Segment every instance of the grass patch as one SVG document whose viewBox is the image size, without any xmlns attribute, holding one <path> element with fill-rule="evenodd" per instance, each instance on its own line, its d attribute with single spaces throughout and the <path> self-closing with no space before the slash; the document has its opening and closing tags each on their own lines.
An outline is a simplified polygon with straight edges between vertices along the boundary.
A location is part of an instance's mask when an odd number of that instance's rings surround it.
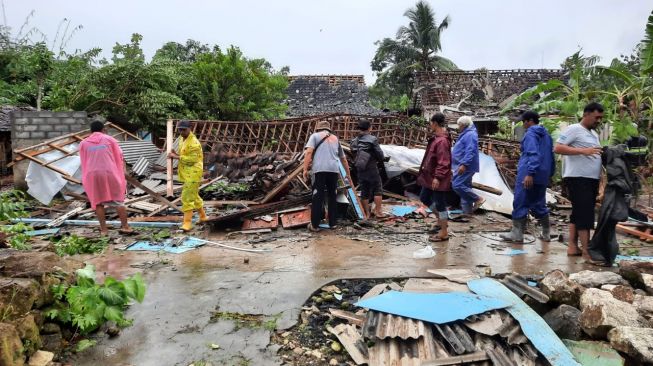
<svg viewBox="0 0 653 366">
<path fill-rule="evenodd" d="M 91 238 L 80 237 L 74 234 L 58 237 L 52 237 L 51 240 L 54 244 L 56 253 L 60 256 L 82 254 L 92 254 L 102 252 L 107 247 L 109 240 L 107 237 Z"/>
<path fill-rule="evenodd" d="M 259 314 L 246 314 L 231 312 L 215 311 L 211 313 L 210 322 L 212 323 L 221 320 L 227 320 L 232 321 L 235 325 L 235 331 L 243 328 L 258 329 L 264 329 L 270 331 L 274 331 L 277 326 L 277 322 L 281 315 L 280 313 L 271 317 L 267 317 Z"/>
</svg>

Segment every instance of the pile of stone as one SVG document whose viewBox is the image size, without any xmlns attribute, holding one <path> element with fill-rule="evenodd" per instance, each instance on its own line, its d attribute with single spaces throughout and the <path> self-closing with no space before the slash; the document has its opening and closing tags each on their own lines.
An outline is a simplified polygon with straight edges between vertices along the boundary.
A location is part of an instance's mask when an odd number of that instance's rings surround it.
<svg viewBox="0 0 653 366">
<path fill-rule="evenodd" d="M 72 283 L 74 279 L 73 272 L 82 265 L 75 261 L 64 259 L 51 252 L 18 251 L 3 248 L 0 252 L 0 366 L 14 366 L 31 365 L 36 366 L 57 365 L 51 361 L 60 354 L 65 344 L 74 335 L 69 330 L 60 328 L 58 324 L 48 322 L 43 312 L 55 301 L 50 287 L 63 283 Z"/>
<path fill-rule="evenodd" d="M 540 283 L 541 290 L 550 297 L 551 302 L 558 307 L 544 315 L 544 319 L 561 338 L 574 340 L 589 339 L 609 342 L 611 347 L 624 355 L 634 364 L 641 363 L 648 364 L 653 363 L 653 263 L 637 262 L 621 262 L 619 274 L 614 272 L 582 271 L 568 276 L 560 270 L 555 270 L 546 274 Z"/>
</svg>

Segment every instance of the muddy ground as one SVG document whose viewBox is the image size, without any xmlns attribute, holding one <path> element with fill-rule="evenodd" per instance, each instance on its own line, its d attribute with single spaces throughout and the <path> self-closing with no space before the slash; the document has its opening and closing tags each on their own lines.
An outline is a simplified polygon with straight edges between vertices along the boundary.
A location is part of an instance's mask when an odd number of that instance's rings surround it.
<svg viewBox="0 0 653 366">
<path fill-rule="evenodd" d="M 133 325 L 122 330 L 120 336 L 110 339 L 102 334 L 97 335 L 98 345 L 68 360 L 75 365 L 203 365 L 279 365 L 283 363 L 278 345 L 271 343 L 271 336 L 279 337 L 297 323 L 303 305 L 312 293 L 324 285 L 340 279 L 430 277 L 426 270 L 433 268 L 472 268 L 481 275 L 514 272 L 527 275 L 543 273 L 558 268 L 570 273 L 586 269 L 602 270 L 582 262 L 579 257 L 566 257 L 566 246 L 557 241 L 510 246 L 494 240 L 494 232 L 509 229 L 510 220 L 498 214 L 484 213 L 465 223 L 450 223 L 453 235 L 449 242 L 433 245 L 437 255 L 430 259 L 413 259 L 412 252 L 427 245 L 428 236 L 423 232 L 428 223 L 421 219 L 397 223 L 387 222 L 381 227 L 357 229 L 352 226 L 311 234 L 303 229 L 280 231 L 256 236 L 233 235 L 228 239 L 224 231 L 207 229 L 195 235 L 217 240 L 228 240 L 234 245 L 250 248 L 270 248 L 271 252 L 260 254 L 240 252 L 208 245 L 183 254 L 165 254 L 150 252 L 127 252 L 110 248 L 101 255 L 81 258 L 96 264 L 98 272 L 121 278 L 142 271 L 148 286 L 145 301 L 130 308 L 127 315 L 135 320 Z M 653 255 L 653 248 L 630 238 L 622 238 L 631 252 L 636 249 L 640 255 Z M 330 339 L 326 338 L 310 346 L 314 348 L 329 347 Z M 526 254 L 509 256 L 510 249 L 524 249 Z M 566 232 L 566 225 L 559 222 L 554 232 Z M 315 358 L 314 364 L 329 364 L 327 356 L 323 362 Z M 119 237 L 118 244 L 124 244 L 127 239 Z"/>
</svg>

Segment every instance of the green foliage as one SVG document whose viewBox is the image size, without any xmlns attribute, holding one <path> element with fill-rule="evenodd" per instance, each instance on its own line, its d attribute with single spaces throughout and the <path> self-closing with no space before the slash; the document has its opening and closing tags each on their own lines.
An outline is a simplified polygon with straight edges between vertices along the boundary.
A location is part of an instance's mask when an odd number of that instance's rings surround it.
<svg viewBox="0 0 653 366">
<path fill-rule="evenodd" d="M 31 35 L 40 34 L 37 30 L 26 35 L 13 36 L 9 28 L 0 26 L 0 104 L 29 105 L 55 110 L 83 110 L 93 114 L 101 114 L 111 121 L 152 130 L 160 129 L 167 118 L 190 118 L 240 120 L 256 120 L 282 117 L 288 106 L 281 103 L 286 97 L 288 68 L 276 73 L 265 59 L 247 59 L 237 47 L 230 47 L 224 52 L 217 46 L 210 47 L 190 39 L 184 45 L 169 41 L 159 49 L 151 61 L 146 60 L 141 44 L 143 37 L 135 32 L 128 43 L 115 43 L 110 60 L 97 59 L 102 50 L 97 48 L 84 52 L 67 53 L 63 51 L 65 44 L 80 26 L 68 33 L 69 21 L 65 20 L 59 25 L 66 27 L 60 38 L 58 31 L 52 46 L 60 39 L 58 54 L 49 50 L 44 42 L 32 42 Z"/>
<path fill-rule="evenodd" d="M 649 74 L 653 73 L 653 13 L 652 11 L 648 18 L 645 30 L 645 36 L 643 40 L 641 45 L 640 56 L 640 72 L 643 74 Z"/>
<path fill-rule="evenodd" d="M 80 237 L 74 234 L 58 237 L 52 237 L 51 240 L 53 241 L 56 253 L 60 256 L 82 254 L 90 254 L 102 252 L 108 244 L 109 238 L 105 237 L 90 238 Z"/>
<path fill-rule="evenodd" d="M 13 225 L 5 225 L 0 227 L 0 231 L 8 234 L 6 239 L 9 246 L 14 249 L 19 250 L 30 250 L 32 246 L 28 243 L 31 241 L 31 237 L 25 233 L 34 229 L 31 226 L 23 223 L 18 223 Z"/>
<path fill-rule="evenodd" d="M 512 139 L 514 135 L 514 130 L 513 123 L 506 117 L 501 117 L 498 122 L 498 132 L 493 135 L 495 137 L 503 139 Z"/>
<path fill-rule="evenodd" d="M 87 264 L 85 268 L 77 270 L 77 280 L 75 285 L 69 286 L 64 284 L 52 286 L 52 290 L 55 298 L 55 305 L 44 314 L 50 319 L 55 319 L 64 324 L 70 324 L 78 328 L 83 335 L 95 330 L 109 320 L 122 327 L 131 325 L 132 321 L 124 317 L 124 312 L 130 300 L 143 301 L 146 289 L 140 274 L 133 276 L 122 281 L 109 277 L 105 278 L 104 284 L 97 284 L 95 280 L 95 269 L 93 265 Z"/>
<path fill-rule="evenodd" d="M 27 212 L 25 210 L 27 205 L 25 199 L 25 193 L 21 191 L 17 190 L 11 190 L 0 193 L 0 221 L 5 221 L 26 216 Z"/>
<path fill-rule="evenodd" d="M 398 29 L 395 39 L 387 38 L 376 42 L 377 50 L 371 64 L 372 70 L 377 73 L 377 80 L 374 88 L 381 89 L 371 94 L 373 102 L 379 105 L 386 105 L 393 97 L 400 98 L 405 94 L 410 101 L 413 95 L 414 73 L 418 71 L 447 70 L 456 70 L 457 66 L 450 60 L 437 54 L 442 50 L 441 43 L 442 32 L 448 28 L 450 21 L 448 16 L 438 23 L 436 19 L 435 13 L 429 4 L 423 1 L 418 1 L 414 8 L 408 9 L 403 15 L 409 19 L 409 24 Z"/>
<path fill-rule="evenodd" d="M 93 340 L 83 339 L 78 342 L 76 346 L 75 351 L 77 353 L 83 352 L 83 351 L 96 345 L 98 341 Z"/>
<path fill-rule="evenodd" d="M 219 181 L 212 184 L 203 189 L 204 192 L 211 192 L 221 194 L 227 194 L 242 193 L 250 191 L 250 186 L 245 183 L 231 183 L 224 181 Z"/>
</svg>

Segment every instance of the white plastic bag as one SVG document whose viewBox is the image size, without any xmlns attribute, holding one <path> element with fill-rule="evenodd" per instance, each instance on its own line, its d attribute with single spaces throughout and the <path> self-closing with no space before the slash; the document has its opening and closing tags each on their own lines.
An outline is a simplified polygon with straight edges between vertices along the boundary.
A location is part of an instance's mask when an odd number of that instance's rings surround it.
<svg viewBox="0 0 653 366">
<path fill-rule="evenodd" d="M 426 259 L 434 257 L 436 254 L 431 245 L 428 245 L 423 248 L 415 251 L 413 253 L 413 258 L 418 259 Z"/>
</svg>

